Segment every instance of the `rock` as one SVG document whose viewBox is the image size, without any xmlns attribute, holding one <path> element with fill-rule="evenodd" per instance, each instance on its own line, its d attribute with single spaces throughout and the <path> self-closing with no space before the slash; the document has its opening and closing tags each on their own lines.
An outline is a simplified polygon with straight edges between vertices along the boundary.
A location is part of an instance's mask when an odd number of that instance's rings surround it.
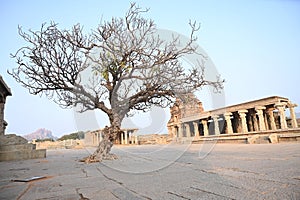
<svg viewBox="0 0 300 200">
<path fill-rule="evenodd" d="M 0 146 L 11 145 L 23 144 L 27 144 L 29 142 L 26 139 L 20 136 L 14 135 L 16 134 L 8 134 L 6 135 L 0 135 Z"/>
<path fill-rule="evenodd" d="M 258 139 L 259 135 L 254 135 L 250 137 L 249 136 L 247 140 L 249 144 L 256 144 L 256 140 Z"/>
<path fill-rule="evenodd" d="M 268 136 L 254 135 L 250 137 L 249 136 L 247 140 L 249 144 L 265 144 L 269 143 L 269 138 Z"/>
<path fill-rule="evenodd" d="M 270 139 L 271 143 L 278 143 L 279 141 L 278 137 L 279 139 L 278 134 L 274 133 L 275 134 L 271 134 L 269 137 L 269 141 Z"/>
<path fill-rule="evenodd" d="M 51 131 L 44 128 L 41 128 L 32 133 L 25 135 L 22 136 L 29 141 L 31 141 L 35 139 L 51 139 L 55 140 L 58 139 L 54 136 L 53 136 Z"/>
<path fill-rule="evenodd" d="M 19 160 L 28 159 L 41 158 L 45 158 L 46 156 L 46 151 L 47 150 L 43 149 L 36 150 L 36 148 L 35 144 L 29 144 L 27 140 L 24 138 L 20 136 L 18 136 L 14 134 L 9 134 L 7 135 L 0 135 L 0 161 Z"/>
</svg>

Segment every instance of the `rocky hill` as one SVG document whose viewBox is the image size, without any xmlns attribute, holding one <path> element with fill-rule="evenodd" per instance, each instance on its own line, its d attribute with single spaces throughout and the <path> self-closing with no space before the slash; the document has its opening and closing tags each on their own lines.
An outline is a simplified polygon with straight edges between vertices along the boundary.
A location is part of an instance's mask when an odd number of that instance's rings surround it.
<svg viewBox="0 0 300 200">
<path fill-rule="evenodd" d="M 44 128 L 41 128 L 32 133 L 22 136 L 23 137 L 29 141 L 32 141 L 34 139 L 46 139 L 48 138 L 56 140 L 58 138 L 54 136 L 53 136 L 51 131 Z"/>
</svg>

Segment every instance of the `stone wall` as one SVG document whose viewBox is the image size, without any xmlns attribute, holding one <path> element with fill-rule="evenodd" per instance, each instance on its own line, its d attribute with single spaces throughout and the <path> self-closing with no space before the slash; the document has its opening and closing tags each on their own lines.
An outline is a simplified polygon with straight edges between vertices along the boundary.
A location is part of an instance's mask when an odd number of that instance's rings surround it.
<svg viewBox="0 0 300 200">
<path fill-rule="evenodd" d="M 29 159 L 40 158 L 45 158 L 46 156 L 46 150 L 44 149 L 36 149 L 36 145 L 34 144 L 29 144 L 28 141 L 20 136 L 16 136 L 15 134 L 10 134 L 8 135 L 1 135 L 0 138 L 0 161 L 17 160 Z"/>
<path fill-rule="evenodd" d="M 57 141 L 49 141 L 37 142 L 33 142 L 33 144 L 35 144 L 37 149 L 80 149 L 84 148 L 84 140 L 81 140 L 77 139 L 75 140 L 71 139 L 67 139 L 69 140 Z"/>
<path fill-rule="evenodd" d="M 143 145 L 150 144 L 167 144 L 168 142 L 168 136 L 166 133 L 165 135 L 159 134 L 151 134 L 147 135 L 140 135 L 138 136 L 139 144 Z"/>
<path fill-rule="evenodd" d="M 12 96 L 10 88 L 8 87 L 2 78 L 2 76 L 0 76 L 0 135 L 4 135 L 5 133 L 5 129 L 7 125 L 7 123 L 4 119 L 4 111 L 6 99 L 7 96 Z"/>
</svg>

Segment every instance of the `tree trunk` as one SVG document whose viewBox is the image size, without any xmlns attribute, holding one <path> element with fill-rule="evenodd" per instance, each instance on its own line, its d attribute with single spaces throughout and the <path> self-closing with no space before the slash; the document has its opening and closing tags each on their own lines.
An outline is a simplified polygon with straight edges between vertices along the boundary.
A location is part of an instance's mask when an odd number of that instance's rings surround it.
<svg viewBox="0 0 300 200">
<path fill-rule="evenodd" d="M 118 135 L 118 134 L 122 133 L 121 129 L 120 128 L 121 120 L 119 120 L 119 117 L 109 120 L 111 121 L 111 125 L 110 127 L 106 126 L 103 131 L 103 135 L 102 133 L 103 138 L 101 142 L 99 144 L 97 148 L 94 153 L 87 157 L 82 159 L 81 161 L 87 163 L 101 162 L 103 160 L 112 160 L 117 159 L 117 156 L 114 154 L 110 153 L 113 143 Z"/>
</svg>

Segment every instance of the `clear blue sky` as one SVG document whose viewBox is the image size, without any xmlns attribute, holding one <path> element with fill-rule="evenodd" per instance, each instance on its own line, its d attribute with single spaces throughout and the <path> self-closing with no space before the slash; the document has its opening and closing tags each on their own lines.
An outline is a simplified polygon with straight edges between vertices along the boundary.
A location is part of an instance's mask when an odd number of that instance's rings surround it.
<svg viewBox="0 0 300 200">
<path fill-rule="evenodd" d="M 201 23 L 201 29 L 197 35 L 199 39 L 198 43 L 210 56 L 222 77 L 226 79 L 225 88 L 226 104 L 229 105 L 272 95 L 277 95 L 290 98 L 294 102 L 300 104 L 299 84 L 300 54 L 300 2 L 291 0 L 227 1 L 163 1 L 154 0 L 150 1 L 136 1 L 140 6 L 151 8 L 147 16 L 153 19 L 160 28 L 172 30 L 185 35 L 189 35 L 188 19 L 196 20 Z M 39 128 L 45 128 L 50 129 L 56 137 L 66 133 L 77 131 L 75 123 L 73 110 L 64 110 L 48 99 L 30 95 L 27 91 L 19 85 L 7 74 L 6 70 L 16 67 L 14 60 L 10 58 L 9 54 L 14 52 L 25 43 L 18 35 L 16 26 L 20 25 L 25 29 L 39 30 L 41 23 L 53 21 L 59 23 L 61 28 L 69 28 L 74 24 L 79 23 L 83 24 L 86 31 L 95 28 L 100 21 L 101 17 L 108 19 L 113 16 L 123 16 L 129 6 L 129 1 L 96 1 L 87 0 L 83 1 L 75 0 L 70 1 L 56 0 L 0 0 L 0 22 L 1 28 L 0 47 L 0 73 L 6 82 L 12 90 L 13 96 L 8 98 L 5 113 L 5 118 L 9 124 L 6 133 L 16 133 L 20 135 L 30 133 Z M 103 127 L 107 121 L 97 113 L 99 126 Z M 143 115 L 146 121 L 152 120 L 147 115 Z M 209 102 L 204 102 L 204 106 L 208 108 Z M 298 107 L 296 111 L 300 111 Z"/>
</svg>

